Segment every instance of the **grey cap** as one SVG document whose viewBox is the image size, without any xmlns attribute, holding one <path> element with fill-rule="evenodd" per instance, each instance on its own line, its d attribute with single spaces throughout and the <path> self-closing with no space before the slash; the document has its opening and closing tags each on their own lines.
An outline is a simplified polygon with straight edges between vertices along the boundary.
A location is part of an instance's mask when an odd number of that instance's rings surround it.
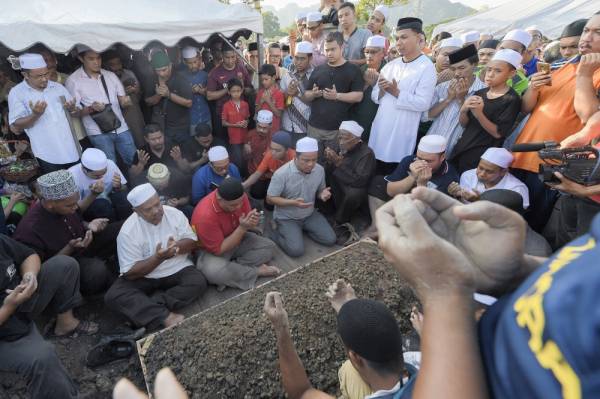
<svg viewBox="0 0 600 399">
<path fill-rule="evenodd" d="M 42 198 L 49 200 L 59 200 L 67 198 L 80 191 L 75 182 L 73 175 L 68 170 L 59 170 L 40 176 L 37 180 Z"/>
</svg>

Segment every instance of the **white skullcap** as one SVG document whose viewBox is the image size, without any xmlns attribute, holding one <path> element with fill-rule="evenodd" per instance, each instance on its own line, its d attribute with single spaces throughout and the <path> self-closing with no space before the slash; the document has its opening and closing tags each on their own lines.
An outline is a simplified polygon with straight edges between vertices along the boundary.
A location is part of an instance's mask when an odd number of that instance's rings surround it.
<svg viewBox="0 0 600 399">
<path fill-rule="evenodd" d="M 301 12 L 296 15 L 295 20 L 297 22 L 299 22 L 303 20 L 306 20 L 308 12 Z"/>
<path fill-rule="evenodd" d="M 451 37 L 449 38 L 443 39 L 440 43 L 439 49 L 454 47 L 460 48 L 462 47 L 464 43 L 462 42 L 464 41 L 459 38 L 455 37 Z"/>
<path fill-rule="evenodd" d="M 504 169 L 508 168 L 512 164 L 514 157 L 509 151 L 504 148 L 491 147 L 487 149 L 481 157 L 481 159 L 485 160 L 498 166 Z"/>
<path fill-rule="evenodd" d="M 257 114 L 257 120 L 256 118 L 257 123 L 266 124 L 271 124 L 273 119 L 273 114 L 271 111 L 267 110 L 260 110 Z"/>
<path fill-rule="evenodd" d="M 211 148 L 210 148 L 208 152 L 208 157 L 210 162 L 213 162 L 228 159 L 229 157 L 228 153 L 226 148 L 222 146 L 215 146 Z"/>
<path fill-rule="evenodd" d="M 465 43 L 469 43 L 478 41 L 480 38 L 480 32 L 476 31 L 470 31 L 461 35 L 460 39 Z"/>
<path fill-rule="evenodd" d="M 20 68 L 23 69 L 29 70 L 33 69 L 37 69 L 47 67 L 47 65 L 42 56 L 38 54 L 28 53 L 18 56 Z"/>
<path fill-rule="evenodd" d="M 306 41 L 302 41 L 296 45 L 296 53 L 312 54 L 313 52 L 313 47 L 312 43 Z"/>
<path fill-rule="evenodd" d="M 475 301 L 484 305 L 489 306 L 493 305 L 497 300 L 495 297 L 483 294 L 478 293 L 474 293 L 474 297 L 473 295 Z"/>
<path fill-rule="evenodd" d="M 503 39 L 504 40 L 509 40 L 516 41 L 522 44 L 527 48 L 531 42 L 532 41 L 532 37 L 529 33 L 524 30 L 520 29 L 514 29 L 506 34 Z"/>
<path fill-rule="evenodd" d="M 447 139 L 441 135 L 437 135 L 431 134 L 433 135 L 427 135 L 422 138 L 421 139 L 418 145 L 417 150 L 427 153 L 434 154 L 439 154 L 445 152 L 447 147 Z"/>
<path fill-rule="evenodd" d="M 309 12 L 306 17 L 307 22 L 322 22 L 323 16 L 320 12 Z"/>
<path fill-rule="evenodd" d="M 318 152 L 318 143 L 316 139 L 308 137 L 305 137 L 301 139 L 296 143 L 296 152 L 299 153 Z"/>
<path fill-rule="evenodd" d="M 187 46 L 183 48 L 182 53 L 182 57 L 185 59 L 189 59 L 197 57 L 198 53 L 198 49 L 194 47 L 190 46 Z"/>
<path fill-rule="evenodd" d="M 170 172 L 167 166 L 161 163 L 154 163 L 149 167 L 146 175 L 148 182 L 154 186 L 157 186 L 168 182 L 170 177 Z"/>
<path fill-rule="evenodd" d="M 360 138 L 364 130 L 357 122 L 353 121 L 342 121 L 339 127 L 340 132 L 342 130 L 350 133 L 355 136 Z"/>
<path fill-rule="evenodd" d="M 378 35 L 373 35 L 375 36 L 370 36 L 368 39 L 365 47 L 380 48 L 385 48 L 385 42 L 386 40 L 384 36 Z"/>
<path fill-rule="evenodd" d="M 384 16 L 385 20 L 387 20 L 389 15 L 389 8 L 385 5 L 381 4 L 383 5 L 377 5 L 379 6 L 375 7 L 374 11 L 378 11 L 379 12 Z"/>
<path fill-rule="evenodd" d="M 522 55 L 519 53 L 511 49 L 502 49 L 497 51 L 491 61 L 501 60 L 499 61 L 504 61 L 510 64 L 516 68 L 519 68 L 522 60 Z"/>
<path fill-rule="evenodd" d="M 102 150 L 95 148 L 88 148 L 82 153 L 81 160 L 81 164 L 86 168 L 93 171 L 99 171 L 107 168 L 108 164 L 107 156 L 105 154 Z"/>
<path fill-rule="evenodd" d="M 526 28 L 525 31 L 529 32 L 530 31 L 535 31 L 539 32 L 543 37 L 543 32 L 537 25 L 533 25 Z"/>
<path fill-rule="evenodd" d="M 141 205 L 147 201 L 155 195 L 157 195 L 157 192 L 153 186 L 149 183 L 145 183 L 136 187 L 131 190 L 127 196 L 128 202 L 135 208 Z"/>
</svg>

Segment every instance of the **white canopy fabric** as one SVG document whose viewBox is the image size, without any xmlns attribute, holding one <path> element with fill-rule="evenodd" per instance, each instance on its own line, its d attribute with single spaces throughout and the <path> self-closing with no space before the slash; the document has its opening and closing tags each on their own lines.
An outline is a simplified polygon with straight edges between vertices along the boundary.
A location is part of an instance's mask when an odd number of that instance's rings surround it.
<svg viewBox="0 0 600 399">
<path fill-rule="evenodd" d="M 600 10 L 600 2 L 596 0 L 514 0 L 488 10 L 436 26 L 433 32 L 434 35 L 445 30 L 456 36 L 471 30 L 477 30 L 481 32 L 490 32 L 498 39 L 512 29 L 519 28 L 523 29 L 529 26 L 536 25 L 542 29 L 545 36 L 552 39 L 558 38 L 566 25 L 578 19 L 589 18 L 596 12 Z"/>
<path fill-rule="evenodd" d="M 85 44 L 97 51 L 103 51 L 115 43 L 122 43 L 134 50 L 140 50 L 151 41 L 157 40 L 168 46 L 173 46 L 184 37 L 190 37 L 199 42 L 204 42 L 211 34 L 219 32 L 228 37 L 241 30 L 247 30 L 258 33 L 263 33 L 262 15 L 249 6 L 242 4 L 227 5 L 215 0 L 110 0 L 93 1 L 73 0 L 15 0 L 8 6 L 3 8 L 0 20 L 0 42 L 13 51 L 23 51 L 37 42 L 41 42 L 56 52 L 66 53 L 77 44 Z"/>
</svg>

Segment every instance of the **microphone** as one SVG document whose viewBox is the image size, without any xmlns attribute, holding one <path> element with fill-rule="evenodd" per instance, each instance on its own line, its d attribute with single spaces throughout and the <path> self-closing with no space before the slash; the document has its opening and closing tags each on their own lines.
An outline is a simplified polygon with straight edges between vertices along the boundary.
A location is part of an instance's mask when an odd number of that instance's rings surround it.
<svg viewBox="0 0 600 399">
<path fill-rule="evenodd" d="M 514 144 L 511 148 L 511 152 L 530 152 L 539 151 L 546 148 L 553 148 L 558 146 L 556 142 L 552 141 L 546 141 L 544 142 L 525 143 L 519 144 Z"/>
</svg>

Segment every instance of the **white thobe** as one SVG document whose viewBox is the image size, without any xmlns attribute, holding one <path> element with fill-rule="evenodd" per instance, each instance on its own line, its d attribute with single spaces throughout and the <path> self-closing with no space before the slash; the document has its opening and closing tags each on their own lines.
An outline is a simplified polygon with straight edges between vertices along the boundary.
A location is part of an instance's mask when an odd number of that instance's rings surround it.
<svg viewBox="0 0 600 399">
<path fill-rule="evenodd" d="M 467 171 L 466 171 L 461 175 L 460 182 L 461 187 L 472 191 L 475 190 L 481 193 L 495 189 L 504 189 L 514 191 L 520 194 L 523 199 L 523 208 L 526 209 L 529 207 L 529 191 L 526 185 L 517 178 L 508 172 L 495 186 L 488 188 L 479 180 L 476 173 L 477 169 L 472 169 Z"/>
<path fill-rule="evenodd" d="M 369 147 L 373 149 L 377 160 L 392 163 L 401 161 L 405 157 L 414 153 L 418 128 L 421 114 L 429 109 L 433 96 L 437 78 L 434 65 L 427 56 L 423 55 L 407 63 L 400 57 L 385 65 L 379 75 L 391 82 L 396 79 L 400 94 L 396 98 L 387 92 L 379 99 L 379 86 L 375 85 L 372 91 L 372 99 L 379 107 L 372 126 Z"/>
<path fill-rule="evenodd" d="M 169 237 L 173 237 L 175 241 L 186 239 L 197 240 L 197 236 L 191 227 L 185 215 L 177 209 L 169 206 L 163 206 L 164 214 L 162 220 L 157 226 L 147 222 L 135 212 L 125 221 L 117 237 L 117 248 L 121 275 L 127 272 L 138 262 L 150 258 L 156 251 L 156 247 L 160 242 L 162 250 L 167 248 Z M 189 254 L 182 254 L 165 260 L 144 278 L 163 278 L 174 274 L 186 267 L 194 265 Z"/>
</svg>

